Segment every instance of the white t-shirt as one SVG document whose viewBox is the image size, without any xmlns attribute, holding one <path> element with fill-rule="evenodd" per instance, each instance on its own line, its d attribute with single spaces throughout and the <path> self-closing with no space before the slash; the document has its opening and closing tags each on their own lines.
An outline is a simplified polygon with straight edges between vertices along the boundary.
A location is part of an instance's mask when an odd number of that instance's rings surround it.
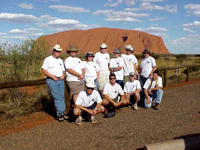
<svg viewBox="0 0 200 150">
<path fill-rule="evenodd" d="M 43 63 L 42 68 L 51 74 L 57 77 L 61 77 L 63 75 L 63 71 L 65 71 L 63 61 L 61 58 L 56 59 L 56 57 L 55 59 L 52 55 L 46 58 L 45 59 Z"/>
<path fill-rule="evenodd" d="M 82 91 L 78 94 L 78 95 L 75 105 L 80 105 L 84 107 L 88 107 L 92 105 L 94 102 L 101 103 L 102 101 L 101 97 L 98 91 L 94 90 L 91 95 L 87 95 L 86 90 Z"/>
<path fill-rule="evenodd" d="M 150 56 L 147 58 L 143 58 L 141 61 L 140 68 L 142 69 L 141 74 L 143 77 L 148 78 L 148 77 L 151 72 L 154 66 L 155 68 L 156 64 L 156 63 L 154 58 Z"/>
<path fill-rule="evenodd" d="M 118 83 L 114 83 L 116 84 L 113 86 L 108 82 L 104 85 L 103 90 L 103 94 L 106 94 L 107 95 L 112 99 L 116 98 L 118 95 L 118 94 L 123 95 L 124 93 L 121 87 Z"/>
<path fill-rule="evenodd" d="M 123 66 L 123 59 L 120 57 L 116 58 L 112 58 L 110 62 L 110 67 L 115 69 L 116 68 L 120 66 L 124 67 Z M 121 70 L 117 71 L 114 72 L 115 76 L 116 74 L 116 79 L 119 80 L 123 80 L 123 67 Z"/>
<path fill-rule="evenodd" d="M 87 62 L 85 61 L 82 62 L 83 68 L 85 68 L 85 78 L 84 78 L 86 82 L 90 81 L 91 80 L 95 80 L 97 77 L 97 73 L 100 69 L 96 62 L 90 61 Z"/>
<path fill-rule="evenodd" d="M 108 53 L 102 54 L 101 52 L 97 52 L 95 55 L 94 60 L 93 58 L 94 62 L 95 62 L 99 65 L 100 69 L 100 73 L 109 73 L 108 65 L 110 62 L 110 57 Z"/>
<path fill-rule="evenodd" d="M 132 81 L 134 82 L 127 81 L 124 86 L 124 91 L 125 93 L 129 93 L 139 89 L 141 89 L 141 85 L 139 81 L 137 80 Z"/>
<path fill-rule="evenodd" d="M 77 79 L 79 78 L 78 77 L 69 73 L 67 70 L 68 69 L 72 69 L 77 72 L 77 73 L 82 74 L 82 68 L 83 70 L 82 61 L 78 58 L 74 57 L 74 58 L 70 56 L 69 57 L 65 59 L 64 63 L 66 71 L 66 77 L 67 75 L 66 80 L 69 81 L 81 81 Z"/>
<path fill-rule="evenodd" d="M 137 57 L 136 59 L 135 55 L 129 54 L 131 55 L 123 54 L 121 56 L 124 62 L 124 68 L 123 66 L 124 76 L 129 76 L 130 71 L 131 72 L 135 72 L 134 65 L 135 63 L 137 65 L 138 64 Z"/>
<path fill-rule="evenodd" d="M 162 78 L 160 77 L 158 77 L 158 79 L 154 81 L 152 81 L 152 78 L 147 79 L 147 80 L 144 85 L 143 88 L 148 89 L 158 87 L 163 87 L 162 82 Z"/>
</svg>

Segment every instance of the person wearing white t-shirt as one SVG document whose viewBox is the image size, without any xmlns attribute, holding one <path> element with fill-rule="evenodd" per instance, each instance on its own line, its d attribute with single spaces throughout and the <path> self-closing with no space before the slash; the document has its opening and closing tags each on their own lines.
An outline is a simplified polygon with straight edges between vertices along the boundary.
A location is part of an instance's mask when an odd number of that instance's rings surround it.
<svg viewBox="0 0 200 150">
<path fill-rule="evenodd" d="M 144 105 L 146 108 L 150 108 L 153 104 L 153 106 L 156 110 L 159 109 L 159 105 L 160 105 L 162 99 L 163 93 L 162 86 L 163 88 L 162 82 L 162 78 L 158 76 L 158 71 L 154 71 L 153 73 L 153 77 L 148 79 L 147 80 L 144 85 L 143 88 L 144 88 L 145 100 Z"/>
<path fill-rule="evenodd" d="M 71 94 L 74 103 L 75 103 L 79 92 L 83 90 L 84 90 L 84 73 L 85 75 L 84 69 L 82 63 L 82 62 L 78 57 L 77 59 L 76 55 L 79 50 L 76 47 L 72 45 L 68 51 L 67 49 L 67 54 L 68 52 L 70 56 L 69 57 L 65 59 L 64 63 L 66 71 L 66 81 L 70 91 L 70 96 Z"/>
<path fill-rule="evenodd" d="M 98 52 L 95 54 L 94 61 L 95 62 L 99 65 L 100 69 L 100 73 L 98 87 L 99 91 L 102 97 L 102 90 L 105 83 L 109 82 L 109 78 L 110 70 L 109 72 L 110 57 L 108 53 L 106 53 L 108 47 L 104 42 L 101 46 L 100 44 L 100 52 Z"/>
<path fill-rule="evenodd" d="M 126 83 L 129 79 L 129 73 L 132 72 L 137 73 L 138 63 L 137 59 L 134 54 L 133 56 L 132 53 L 134 52 L 134 48 L 130 45 L 126 45 L 124 48 L 126 51 L 126 53 L 121 55 L 122 58 L 124 62 L 123 70 L 124 74 L 124 83 Z"/>
<path fill-rule="evenodd" d="M 143 87 L 147 79 L 152 77 L 153 72 L 157 69 L 155 60 L 154 58 L 150 56 L 150 50 L 146 49 L 141 53 L 143 53 L 145 57 L 141 60 L 140 69 L 141 67 L 140 79 L 141 87 Z"/>
<path fill-rule="evenodd" d="M 74 115 L 78 117 L 77 118 L 75 122 L 77 125 L 81 125 L 82 123 L 82 117 L 86 117 L 90 119 L 91 123 L 96 123 L 97 121 L 95 117 L 96 114 L 100 113 L 105 111 L 105 109 L 102 105 L 102 100 L 100 95 L 98 91 L 94 90 L 94 89 L 96 85 L 95 85 L 93 80 L 91 80 L 86 83 L 86 90 L 81 91 L 78 96 L 75 105 L 76 107 L 74 109 Z"/>
<path fill-rule="evenodd" d="M 127 105 L 129 104 L 129 100 L 126 100 L 125 97 L 124 93 L 121 87 L 117 82 L 116 84 L 116 75 L 113 73 L 111 73 L 109 77 L 110 81 L 111 82 L 107 82 L 104 86 L 103 91 L 103 104 L 106 108 L 107 106 L 108 114 L 105 115 L 105 118 L 113 117 L 115 114 L 115 109 L 118 110 L 118 107 Z M 119 98 L 119 96 L 120 94 L 121 98 Z"/>
<path fill-rule="evenodd" d="M 140 100 L 140 94 L 141 86 L 139 81 L 134 78 L 136 78 L 136 74 L 134 72 L 130 72 L 129 77 L 129 81 L 126 82 L 124 88 L 125 98 L 129 100 L 131 105 L 132 109 L 137 110 L 138 110 L 138 109 L 137 105 L 139 100 Z"/>
<path fill-rule="evenodd" d="M 82 62 L 85 72 L 85 78 L 84 78 L 86 83 L 91 80 L 93 80 L 96 85 L 95 90 L 97 90 L 99 80 L 100 70 L 100 69 L 97 63 L 93 61 L 94 56 L 95 57 L 93 53 L 92 52 L 88 52 L 85 57 L 86 57 L 86 61 L 84 61 Z"/>
<path fill-rule="evenodd" d="M 52 49 L 51 51 L 52 55 L 46 58 L 45 59 L 42 66 L 42 72 L 46 77 L 47 75 L 46 82 L 46 83 L 49 88 L 51 92 L 52 97 L 53 97 L 57 115 L 58 121 L 63 121 L 63 120 L 68 118 L 68 117 L 65 113 L 66 108 L 65 105 L 64 86 L 65 69 L 64 68 L 63 60 L 60 58 L 59 57 L 62 50 L 63 49 L 59 46 L 61 45 L 56 44 Z"/>
<path fill-rule="evenodd" d="M 124 88 L 123 77 L 123 60 L 120 56 L 121 52 L 120 53 L 120 49 L 114 49 L 113 53 L 115 56 L 115 57 L 111 59 L 109 68 L 111 72 L 113 72 L 116 76 L 116 83 L 118 83 L 122 88 L 122 89 Z"/>
</svg>

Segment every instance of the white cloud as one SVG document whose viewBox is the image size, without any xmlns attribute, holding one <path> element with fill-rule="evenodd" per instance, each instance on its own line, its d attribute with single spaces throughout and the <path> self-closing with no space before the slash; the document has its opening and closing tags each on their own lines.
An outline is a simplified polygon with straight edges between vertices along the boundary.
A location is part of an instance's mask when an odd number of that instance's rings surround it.
<svg viewBox="0 0 200 150">
<path fill-rule="evenodd" d="M 168 31 L 167 29 L 158 27 L 150 27 L 148 28 L 136 28 L 133 30 L 137 30 L 151 33 L 161 32 Z"/>
<path fill-rule="evenodd" d="M 26 9 L 33 9 L 34 8 L 33 4 L 30 4 L 22 3 L 16 6 Z"/>
<path fill-rule="evenodd" d="M 133 18 L 134 17 L 148 17 L 149 15 L 150 14 L 140 13 L 125 12 L 123 11 L 113 11 L 112 9 L 110 10 L 98 10 L 92 14 L 94 15 L 98 15 L 102 14 L 106 17 L 108 17 L 103 20 L 108 21 L 121 21 L 136 22 L 141 22 L 141 20 Z"/>
<path fill-rule="evenodd" d="M 19 14 L 11 13 L 0 13 L 0 19 L 1 21 L 5 21 L 15 23 L 33 23 L 39 20 L 38 19 L 38 18 L 32 15 Z"/>
<path fill-rule="evenodd" d="M 183 24 L 182 26 L 184 27 L 193 28 L 197 27 L 198 29 L 200 26 L 200 22 L 198 21 L 194 21 L 193 23 Z"/>
<path fill-rule="evenodd" d="M 43 21 L 48 21 L 58 19 L 57 17 L 53 17 L 49 15 L 41 15 L 39 19 L 41 20 L 39 21 L 45 20 Z"/>
<path fill-rule="evenodd" d="M 162 18 L 149 18 L 149 21 L 156 21 L 165 20 L 167 18 L 164 17 Z"/>
<path fill-rule="evenodd" d="M 17 29 L 13 29 L 10 31 L 9 32 L 9 33 L 20 34 L 30 34 L 34 33 L 38 31 L 41 31 L 41 29 L 35 28 L 30 28 L 21 30 Z"/>
<path fill-rule="evenodd" d="M 135 0 L 117 0 L 117 2 L 111 4 L 107 4 L 107 3 L 103 5 L 106 6 L 115 7 L 119 5 L 120 3 L 124 3 L 129 6 L 135 5 Z M 108 2 L 113 2 L 109 0 L 108 0 Z"/>
<path fill-rule="evenodd" d="M 189 32 L 193 32 L 192 33 L 194 32 L 198 32 L 193 30 L 192 30 L 188 28 L 183 28 L 183 31 Z"/>
<path fill-rule="evenodd" d="M 1 37 L 2 35 L 6 35 L 6 33 L 2 33 L 0 32 Z"/>
<path fill-rule="evenodd" d="M 63 12 L 78 13 L 90 12 L 91 11 L 80 7 L 75 7 L 64 5 L 50 5 L 49 8 L 56 9 L 58 11 Z"/>
<path fill-rule="evenodd" d="M 187 11 L 187 13 L 190 13 L 194 15 L 195 16 L 200 17 L 200 4 L 188 4 L 184 6 L 184 9 L 188 9 L 192 11 Z"/>
<path fill-rule="evenodd" d="M 177 11 L 177 6 L 176 4 L 172 5 L 167 5 L 163 7 L 158 5 L 154 5 L 148 2 L 144 2 L 142 3 L 141 3 L 139 8 L 126 8 L 123 10 L 128 11 L 137 11 L 152 10 L 159 10 L 166 11 L 172 13 L 176 13 Z"/>
<path fill-rule="evenodd" d="M 139 0 L 137 1 L 148 2 L 163 2 L 165 0 Z"/>
</svg>

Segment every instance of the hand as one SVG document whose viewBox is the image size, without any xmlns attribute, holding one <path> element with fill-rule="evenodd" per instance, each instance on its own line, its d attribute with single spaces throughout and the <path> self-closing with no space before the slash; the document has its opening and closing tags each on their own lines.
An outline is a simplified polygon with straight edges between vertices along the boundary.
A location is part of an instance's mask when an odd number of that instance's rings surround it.
<svg viewBox="0 0 200 150">
<path fill-rule="evenodd" d="M 152 76 L 152 74 L 149 74 L 148 78 L 151 78 Z"/>
<path fill-rule="evenodd" d="M 125 98 L 128 99 L 130 98 L 130 94 L 127 94 Z"/>
<path fill-rule="evenodd" d="M 151 100 L 148 96 L 146 103 L 147 104 L 148 104 L 152 101 Z"/>
<path fill-rule="evenodd" d="M 92 115 L 96 115 L 96 110 L 92 110 L 90 109 L 89 108 L 88 113 Z"/>
<path fill-rule="evenodd" d="M 53 80 L 56 81 L 59 79 L 55 76 L 53 76 Z"/>
<path fill-rule="evenodd" d="M 82 74 L 80 74 L 78 78 L 80 80 L 84 79 L 84 75 Z"/>
<path fill-rule="evenodd" d="M 97 78 L 97 82 L 99 82 L 99 78 Z"/>
<path fill-rule="evenodd" d="M 64 73 L 60 78 L 62 80 L 63 80 L 65 76 L 64 77 Z"/>
<path fill-rule="evenodd" d="M 114 107 L 118 107 L 120 105 L 118 101 L 118 103 L 115 102 L 113 103 Z"/>
<path fill-rule="evenodd" d="M 151 88 L 148 92 L 150 94 L 152 94 Z"/>
</svg>

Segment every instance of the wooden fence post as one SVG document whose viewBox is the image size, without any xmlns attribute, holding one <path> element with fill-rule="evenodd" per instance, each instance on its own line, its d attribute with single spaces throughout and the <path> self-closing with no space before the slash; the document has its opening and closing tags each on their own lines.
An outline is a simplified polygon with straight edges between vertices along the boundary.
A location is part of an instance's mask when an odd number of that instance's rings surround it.
<svg viewBox="0 0 200 150">
<path fill-rule="evenodd" d="M 189 80 L 189 66 L 187 66 L 187 71 L 186 78 L 186 82 L 190 81 Z"/>
<path fill-rule="evenodd" d="M 167 85 L 167 69 L 164 69 L 164 87 L 168 86 Z"/>
</svg>

